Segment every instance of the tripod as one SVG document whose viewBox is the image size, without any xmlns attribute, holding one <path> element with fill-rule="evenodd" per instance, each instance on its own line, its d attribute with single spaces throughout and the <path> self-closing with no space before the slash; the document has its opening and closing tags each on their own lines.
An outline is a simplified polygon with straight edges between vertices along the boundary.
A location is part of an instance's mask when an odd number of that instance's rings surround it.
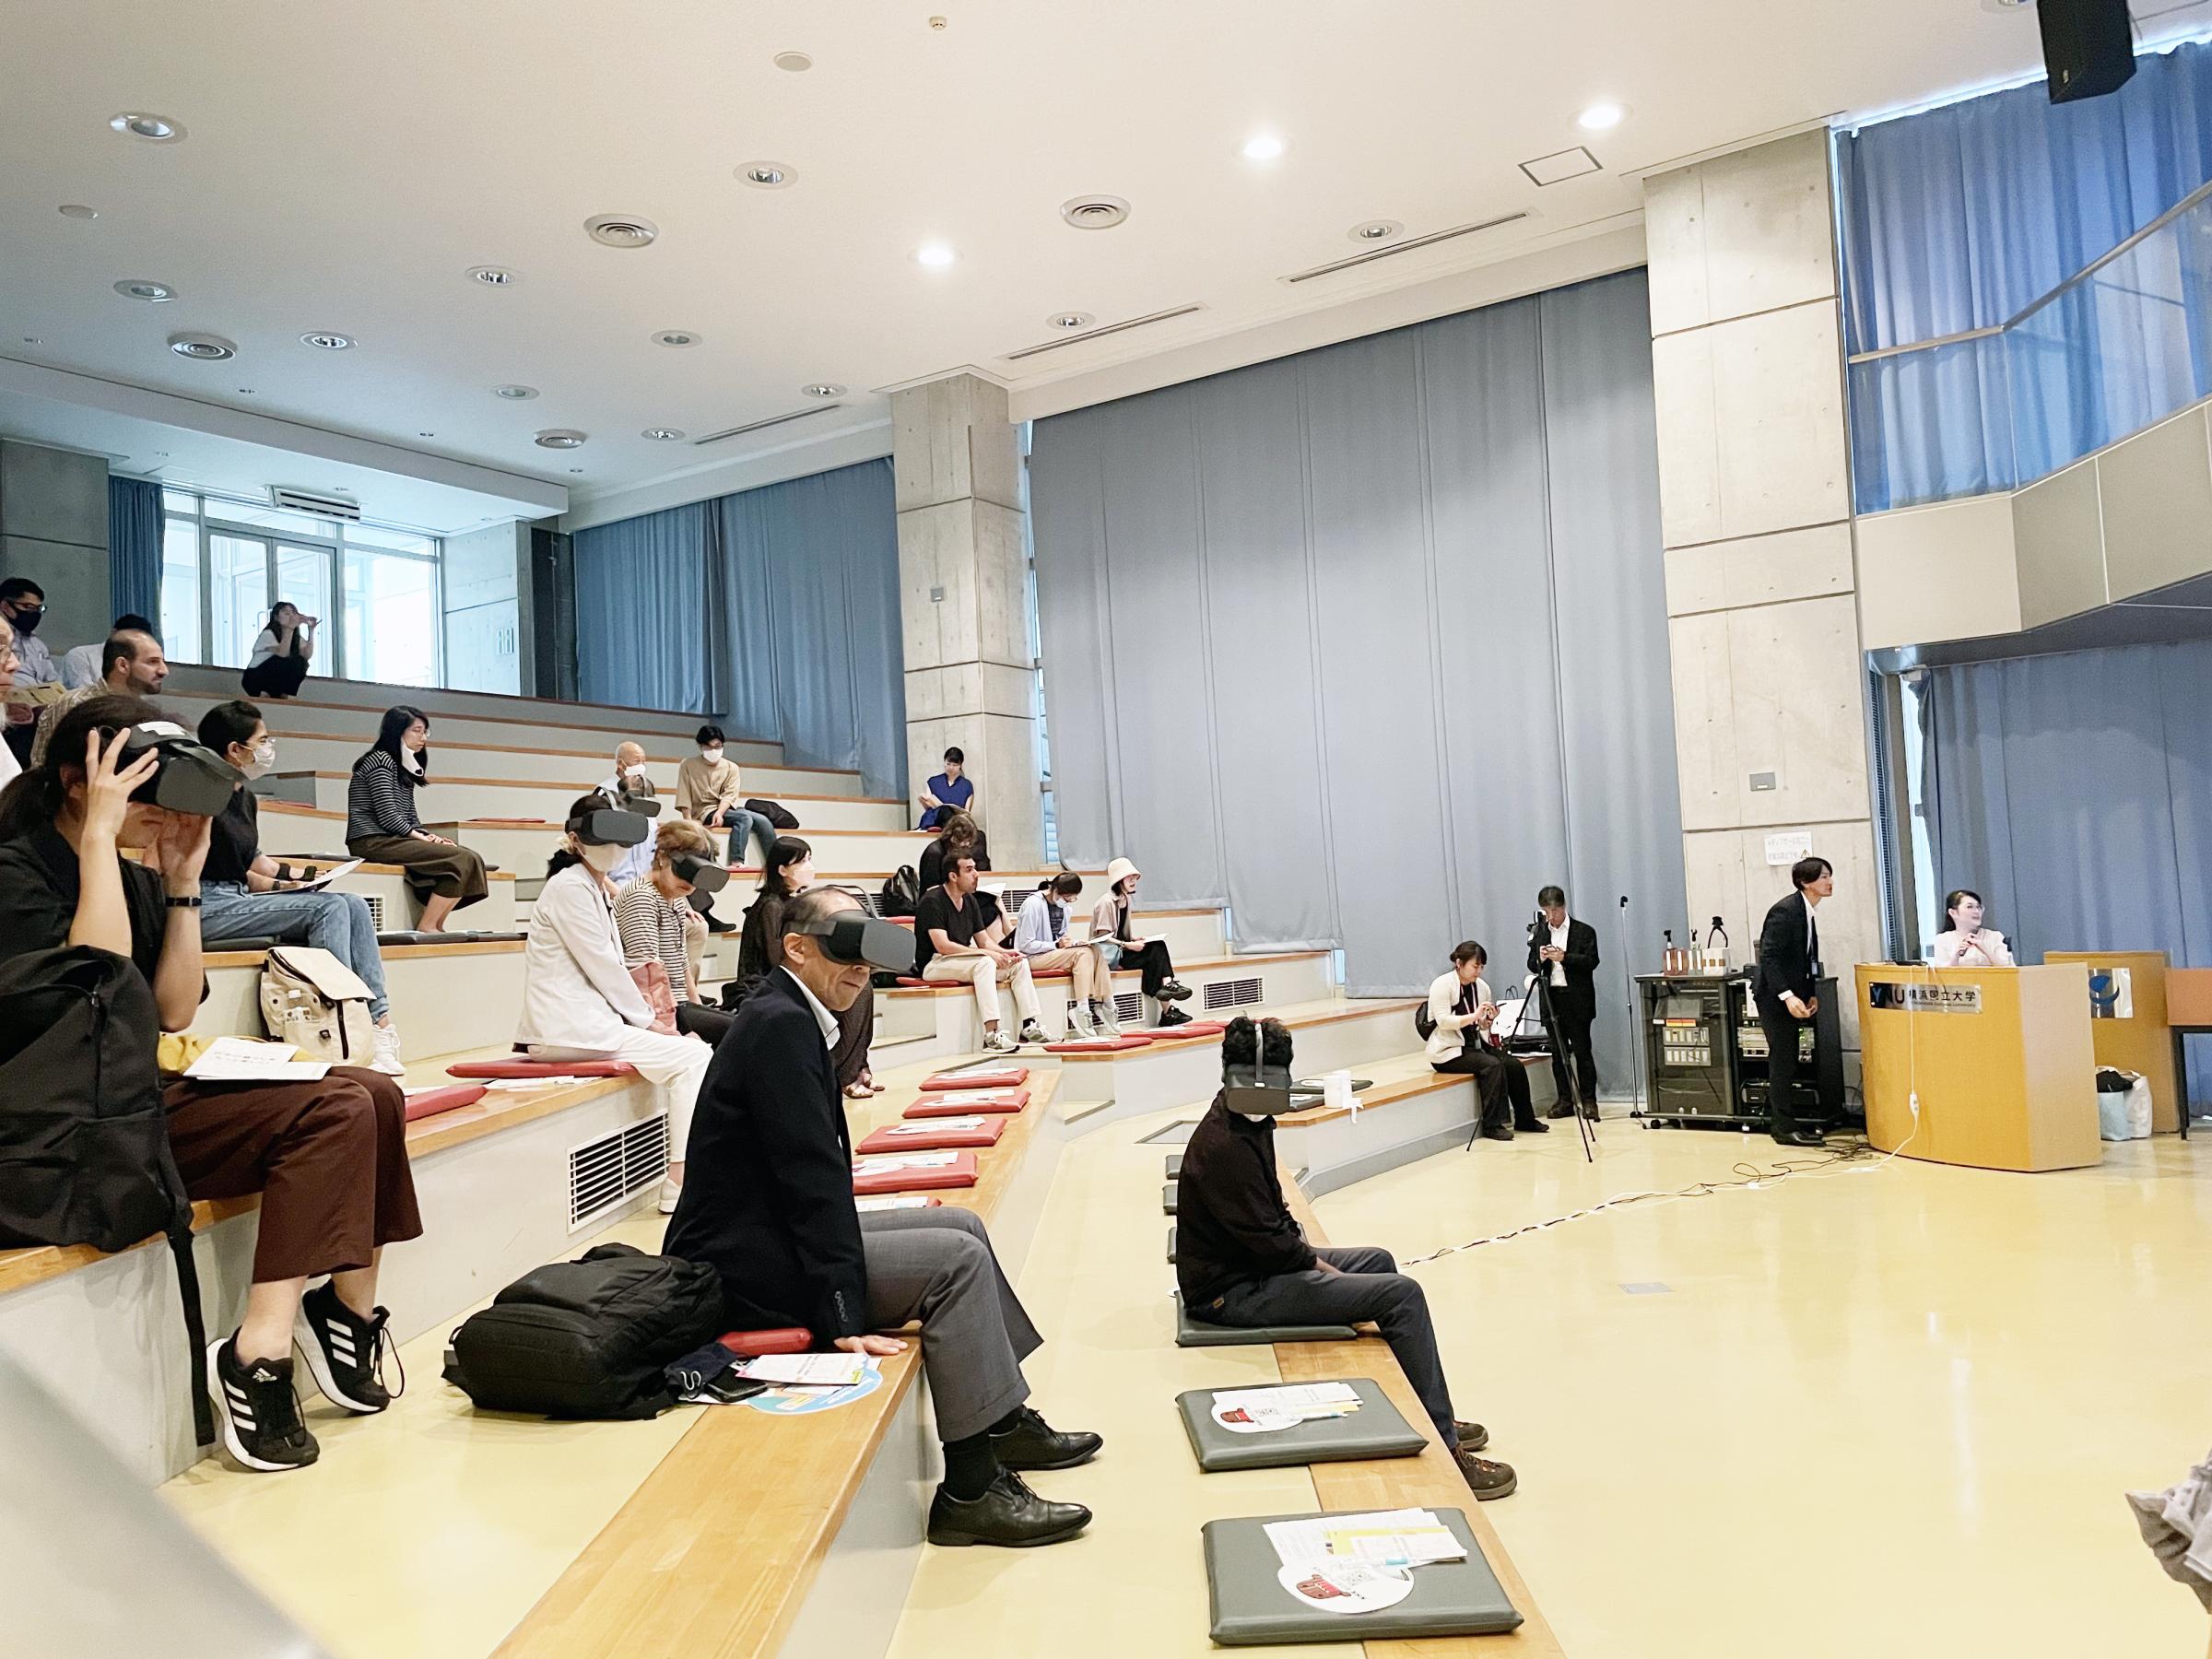
<svg viewBox="0 0 2212 1659">
<path fill-rule="evenodd" d="M 1597 1108 L 1595 1101 L 1582 1101 L 1579 1074 L 1572 1056 L 1564 1051 L 1562 1035 L 1555 1016 L 1549 971 L 1541 970 L 1535 974 L 1546 1033 L 1558 1061 L 1554 1073 L 1566 1081 L 1569 1103 L 1579 1131 L 1586 1163 L 1594 1161 L 1594 1133 L 1592 1125 Z M 1529 925 L 1528 936 L 1532 948 L 1547 921 L 1540 910 Z"/>
</svg>

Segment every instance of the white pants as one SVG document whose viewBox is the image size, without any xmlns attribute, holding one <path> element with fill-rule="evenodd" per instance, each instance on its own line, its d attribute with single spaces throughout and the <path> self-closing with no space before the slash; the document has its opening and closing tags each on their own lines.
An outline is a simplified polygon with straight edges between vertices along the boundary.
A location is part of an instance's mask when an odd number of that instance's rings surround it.
<svg viewBox="0 0 2212 1659">
<path fill-rule="evenodd" d="M 969 956 L 934 956 L 921 977 L 934 983 L 967 982 L 972 984 L 981 1018 L 988 1029 L 1001 1019 L 997 986 L 1002 981 L 1009 984 L 1018 1015 L 1026 1023 L 1039 1018 L 1030 965 L 1028 959 L 1020 957 L 1009 967 L 1000 967 L 988 954 Z"/>
<path fill-rule="evenodd" d="M 668 1119 L 668 1137 L 671 1163 L 683 1162 L 698 1094 L 714 1049 L 693 1036 L 667 1036 L 638 1028 L 625 1028 L 620 1036 L 606 1045 L 587 1050 L 553 1044 L 534 1044 L 529 1047 L 531 1057 L 557 1061 L 582 1057 L 612 1057 L 628 1063 L 654 1088 Z"/>
</svg>

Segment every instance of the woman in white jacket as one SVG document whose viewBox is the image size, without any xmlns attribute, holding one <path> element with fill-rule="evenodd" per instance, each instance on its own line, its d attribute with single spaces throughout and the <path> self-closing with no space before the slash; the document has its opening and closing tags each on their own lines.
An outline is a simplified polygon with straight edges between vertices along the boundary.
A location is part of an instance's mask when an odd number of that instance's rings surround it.
<svg viewBox="0 0 2212 1659">
<path fill-rule="evenodd" d="M 1434 1071 L 1473 1076 L 1480 1106 L 1480 1133 L 1485 1139 L 1511 1141 L 1516 1132 L 1547 1133 L 1549 1126 L 1535 1116 L 1526 1072 L 1519 1059 L 1491 1045 L 1488 1033 L 1499 1013 L 1482 972 L 1488 955 L 1479 943 L 1469 939 L 1456 946 L 1452 954 L 1453 967 L 1431 982 L 1425 1011 L 1433 1023 L 1425 1052 Z"/>
<path fill-rule="evenodd" d="M 1981 896 L 1971 889 L 1956 889 L 1947 894 L 1945 902 L 1947 927 L 1932 940 L 1930 964 L 1937 968 L 2013 967 L 2016 960 L 2002 933 L 1982 927 L 1985 909 Z"/>
<path fill-rule="evenodd" d="M 614 910 L 615 889 L 607 875 L 626 849 L 621 843 L 588 840 L 593 815 L 613 810 L 606 796 L 593 794 L 573 802 L 563 844 L 549 862 L 547 877 L 534 906 L 525 954 L 523 1013 L 516 1040 L 535 1059 L 618 1058 L 629 1064 L 659 1091 L 667 1115 L 671 1162 L 659 1201 L 662 1213 L 672 1213 L 682 1178 L 684 1158 L 696 1097 L 713 1051 L 699 1039 L 654 1030 L 654 1014 L 625 965 Z"/>
</svg>

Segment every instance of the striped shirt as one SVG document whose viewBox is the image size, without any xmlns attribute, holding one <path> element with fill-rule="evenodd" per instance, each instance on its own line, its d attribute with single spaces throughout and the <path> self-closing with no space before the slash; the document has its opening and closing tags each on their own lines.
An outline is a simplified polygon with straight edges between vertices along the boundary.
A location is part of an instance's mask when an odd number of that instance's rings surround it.
<svg viewBox="0 0 2212 1659">
<path fill-rule="evenodd" d="M 349 786 L 347 833 L 348 841 L 376 836 L 409 836 L 422 827 L 412 799 L 413 785 L 401 777 L 398 765 L 387 750 L 373 747 L 355 763 Z"/>
<path fill-rule="evenodd" d="M 657 957 L 665 968 L 676 1000 L 680 1003 L 692 1000 L 687 994 L 688 955 L 685 941 L 686 921 L 691 912 L 687 899 L 666 900 L 647 875 L 624 885 L 617 896 L 615 916 L 625 964 L 634 967 Z"/>
</svg>

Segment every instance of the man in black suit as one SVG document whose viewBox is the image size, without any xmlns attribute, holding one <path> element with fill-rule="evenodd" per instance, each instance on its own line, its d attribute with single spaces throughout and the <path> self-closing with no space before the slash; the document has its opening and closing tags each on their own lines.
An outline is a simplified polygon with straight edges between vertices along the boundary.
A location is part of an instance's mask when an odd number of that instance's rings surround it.
<svg viewBox="0 0 2212 1659">
<path fill-rule="evenodd" d="M 1547 978 L 1553 1025 L 1550 1032 L 1556 1100 L 1549 1114 L 1553 1119 L 1572 1116 L 1574 1106 L 1568 1083 L 1571 1053 L 1584 1114 L 1594 1123 L 1598 1115 L 1597 1077 L 1591 1038 L 1597 1006 L 1594 975 L 1600 960 L 1594 930 L 1586 923 L 1570 918 L 1565 893 L 1558 885 L 1544 886 L 1536 899 L 1543 919 L 1532 933 L 1527 962 L 1529 972 Z"/>
<path fill-rule="evenodd" d="M 1824 1146 L 1822 1135 L 1797 1124 L 1794 1087 L 1800 1069 L 1800 1033 L 1812 1026 L 1818 1006 L 1817 990 L 1821 972 L 1816 909 L 1833 890 L 1832 866 L 1826 859 L 1808 855 L 1793 865 L 1794 892 L 1772 904 L 1762 923 L 1753 989 L 1754 1001 L 1768 1049 L 1770 1131 L 1775 1143 L 1794 1147 Z M 1840 1114 L 1841 1100 L 1829 1099 L 1828 1082 L 1816 1065 L 1815 1074 L 1823 1093 L 1818 1105 L 1823 1117 L 1831 1120 Z"/>
<path fill-rule="evenodd" d="M 996 1260 L 981 1219 L 957 1206 L 858 1214 L 852 1187 L 851 1142 L 829 1055 L 840 1034 L 836 1015 L 869 993 L 870 963 L 853 947 L 851 961 L 833 956 L 841 913 L 859 908 L 850 894 L 819 887 L 797 897 L 783 911 L 783 961 L 741 1006 L 708 1069 L 697 1101 L 681 1196 L 665 1238 L 665 1253 L 714 1266 L 722 1277 L 728 1319 L 735 1329 L 806 1326 L 820 1343 L 851 1353 L 888 1357 L 904 1350 L 904 1340 L 874 1333 L 923 1322 L 924 1368 L 945 1454 L 945 1475 L 931 1505 L 927 1537 L 937 1545 L 1038 1546 L 1073 1537 L 1090 1522 L 1086 1507 L 1043 1500 L 1022 1481 L 1019 1471 L 1068 1468 L 1088 1461 L 1102 1444 L 1097 1434 L 1056 1432 L 1023 1403 L 1029 1393 L 1019 1362 L 1042 1343 Z"/>
</svg>

